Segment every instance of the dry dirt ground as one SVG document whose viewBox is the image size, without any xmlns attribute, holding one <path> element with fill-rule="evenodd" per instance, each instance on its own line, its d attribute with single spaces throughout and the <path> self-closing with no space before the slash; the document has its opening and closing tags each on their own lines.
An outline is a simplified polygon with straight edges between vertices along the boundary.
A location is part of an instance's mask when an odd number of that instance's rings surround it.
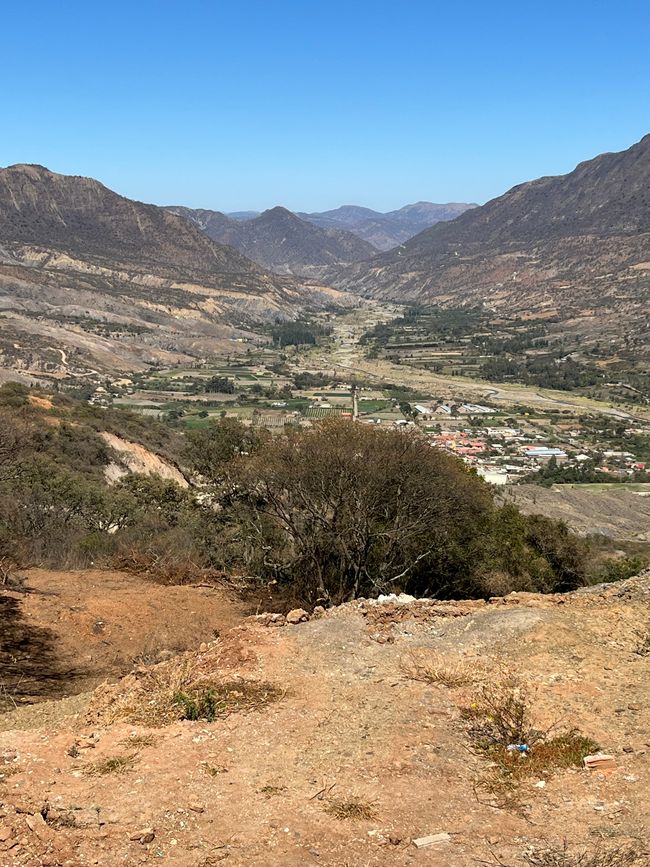
<svg viewBox="0 0 650 867">
<path fill-rule="evenodd" d="M 42 729 L 32 715 L 23 725 L 20 711 L 11 714 L 12 728 L 0 732 L 0 865 L 105 865 L 162 864 L 210 867 L 217 865 L 364 867 L 371 865 L 458 867 L 481 864 L 523 865 L 526 850 L 568 842 L 578 852 L 636 846 L 640 864 L 650 864 L 650 653 L 650 573 L 628 581 L 560 597 L 516 594 L 486 602 L 353 602 L 294 625 L 269 616 L 252 617 L 198 649 L 153 666 L 138 666 L 117 684 L 105 684 L 74 702 L 40 704 Z M 483 684 L 489 689 L 513 676 L 525 688 L 537 727 L 577 728 L 614 757 L 616 767 L 609 772 L 541 767 L 508 790 L 484 788 L 494 771 L 484 754 L 472 749 L 466 716 Z M 172 696 L 192 684 L 210 685 L 219 699 L 214 722 L 180 720 Z M 94 617 L 117 624 L 117 610 L 106 608 L 115 594 L 107 588 L 104 600 L 83 619 L 88 648 L 94 647 Z M 357 797 L 366 816 L 341 818 L 332 813 Z M 142 630 L 146 630 L 148 595 L 132 598 Z M 414 679 L 413 673 L 420 664 L 451 685 Z M 418 849 L 412 840 L 431 834 L 449 834 L 430 847 Z M 194 607 L 197 623 L 209 621 L 208 596 Z"/>
<path fill-rule="evenodd" d="M 11 585 L 0 587 L 0 710 L 40 699 L 73 694 L 92 689 L 107 677 L 116 677 L 128 671 L 136 661 L 159 662 L 159 655 L 194 648 L 235 626 L 252 609 L 226 590 L 191 586 L 163 586 L 126 572 L 95 570 L 60 572 L 32 568 L 19 573 Z"/>
</svg>

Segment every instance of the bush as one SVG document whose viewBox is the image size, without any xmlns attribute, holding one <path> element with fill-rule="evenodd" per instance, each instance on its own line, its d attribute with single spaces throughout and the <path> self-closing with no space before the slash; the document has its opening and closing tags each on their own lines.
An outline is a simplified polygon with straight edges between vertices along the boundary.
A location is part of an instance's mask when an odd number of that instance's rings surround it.
<svg viewBox="0 0 650 867">
<path fill-rule="evenodd" d="M 432 447 L 417 431 L 383 430 L 331 417 L 313 429 L 293 431 L 276 438 L 254 439 L 245 428 L 217 423 L 206 438 L 194 437 L 194 447 L 201 443 L 196 461 L 204 473 L 214 480 L 213 492 L 221 507 L 218 519 L 231 559 L 251 572 L 286 583 L 297 597 L 306 601 L 346 599 L 402 590 L 421 596 L 456 597 L 467 595 L 487 595 L 494 574 L 505 575 L 507 588 L 558 589 L 578 585 L 583 568 L 580 546 L 563 526 L 538 518 L 526 519 L 513 506 L 495 509 L 489 487 L 460 461 Z"/>
</svg>

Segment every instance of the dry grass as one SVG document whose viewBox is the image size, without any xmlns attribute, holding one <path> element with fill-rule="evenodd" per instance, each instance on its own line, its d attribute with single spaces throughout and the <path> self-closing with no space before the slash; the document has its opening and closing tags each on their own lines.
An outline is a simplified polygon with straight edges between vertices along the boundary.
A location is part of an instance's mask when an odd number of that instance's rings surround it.
<svg viewBox="0 0 650 867">
<path fill-rule="evenodd" d="M 455 660 L 450 660 L 438 654 L 413 652 L 401 661 L 401 668 L 404 674 L 411 679 L 431 684 L 439 684 L 449 688 L 454 688 L 474 683 L 481 679 L 485 673 L 480 661 L 475 659 L 459 658 Z"/>
<path fill-rule="evenodd" d="M 174 659 L 127 676 L 116 684 L 96 691 L 89 717 L 94 722 L 110 725 L 120 721 L 151 727 L 165 726 L 182 719 L 201 719 L 214 720 L 234 713 L 254 711 L 282 698 L 285 694 L 278 686 L 263 681 L 239 680 L 221 682 L 215 677 L 217 662 L 214 657 L 185 654 Z"/>
<path fill-rule="evenodd" d="M 96 762 L 86 765 L 83 769 L 83 773 L 89 776 L 104 776 L 110 774 L 123 774 L 133 769 L 137 760 L 136 754 L 126 754 L 124 755 L 110 756 Z"/>
<path fill-rule="evenodd" d="M 194 720 L 202 719 L 210 721 L 238 712 L 249 712 L 260 708 L 271 702 L 276 701 L 283 696 L 283 691 L 268 682 L 239 680 L 230 682 L 190 687 L 186 692 L 177 693 L 174 697 L 174 702 L 180 707 L 180 718 Z"/>
<path fill-rule="evenodd" d="M 559 770 L 575 767 L 582 767 L 585 756 L 598 751 L 599 745 L 590 738 L 573 729 L 551 736 L 551 729 L 541 730 L 534 725 L 531 697 L 527 690 L 512 679 L 503 683 L 482 685 L 469 706 L 463 709 L 473 750 L 488 760 L 489 765 L 475 782 L 474 790 L 478 800 L 499 808 L 521 813 L 523 809 L 518 783 L 526 779 L 547 777 Z M 511 745 L 526 745 L 528 749 L 524 752 L 507 749 Z"/>
<path fill-rule="evenodd" d="M 533 726 L 531 706 L 531 698 L 525 687 L 519 684 L 512 677 L 499 682 L 481 685 L 470 704 L 462 710 L 462 714 L 468 724 L 468 732 L 475 748 L 482 751 L 489 751 L 496 747 L 505 748 L 512 744 L 526 744 L 531 747 L 544 738 L 544 733 Z"/>
<path fill-rule="evenodd" d="M 532 852 L 525 853 L 519 863 L 528 867 L 642 867 L 648 863 L 648 853 L 631 846 L 607 850 L 600 848 L 594 851 L 572 851 L 566 841 L 561 847 L 554 846 Z M 512 867 L 496 857 L 493 862 L 501 867 Z"/>
<path fill-rule="evenodd" d="M 326 802 L 325 811 L 332 816 L 340 820 L 346 820 L 351 819 L 358 820 L 362 819 L 369 820 L 376 818 L 376 806 L 375 802 L 369 801 L 357 795 L 352 795 L 348 797 L 340 799 L 330 799 Z"/>
<path fill-rule="evenodd" d="M 157 739 L 155 735 L 151 733 L 134 733 L 125 739 L 119 742 L 119 745 L 129 748 L 139 749 L 145 747 L 155 746 L 157 743 Z"/>
</svg>

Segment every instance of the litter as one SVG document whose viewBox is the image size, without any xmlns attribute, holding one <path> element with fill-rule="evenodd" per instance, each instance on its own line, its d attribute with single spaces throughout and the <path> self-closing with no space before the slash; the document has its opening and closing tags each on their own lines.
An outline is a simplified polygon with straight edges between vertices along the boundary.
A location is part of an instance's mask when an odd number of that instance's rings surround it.
<svg viewBox="0 0 650 867">
<path fill-rule="evenodd" d="M 413 839 L 413 843 L 418 849 L 450 842 L 451 838 L 450 833 L 445 832 L 438 833 L 419 838 Z"/>
</svg>

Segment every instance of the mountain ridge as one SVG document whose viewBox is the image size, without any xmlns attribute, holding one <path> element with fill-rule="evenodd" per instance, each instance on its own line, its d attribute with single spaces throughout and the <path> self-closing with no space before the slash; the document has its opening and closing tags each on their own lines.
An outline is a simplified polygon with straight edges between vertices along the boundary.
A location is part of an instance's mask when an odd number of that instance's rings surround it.
<svg viewBox="0 0 650 867">
<path fill-rule="evenodd" d="M 154 363 L 188 362 L 219 350 L 243 352 L 242 341 L 254 339 L 247 330 L 263 321 L 293 318 L 307 305 L 327 303 L 339 293 L 320 284 L 270 273 L 230 246 L 216 243 L 189 221 L 158 206 L 129 200 L 91 178 L 58 174 L 38 165 L 20 164 L 0 170 L 0 367 L 36 374 L 76 376 L 99 370 L 138 370 Z"/>
<path fill-rule="evenodd" d="M 650 295 L 650 134 L 625 151 L 600 155 L 582 162 L 566 175 L 548 176 L 517 185 L 502 195 L 449 221 L 426 229 L 395 250 L 378 255 L 372 262 L 353 266 L 329 275 L 334 285 L 376 297 L 409 302 L 454 305 L 483 304 L 497 311 L 555 314 L 566 319 L 590 317 L 602 333 L 615 322 L 641 344 L 648 329 L 648 299 Z"/>
<path fill-rule="evenodd" d="M 278 273 L 302 276 L 317 276 L 320 270 L 333 265 L 356 262 L 371 258 L 378 250 L 353 234 L 344 230 L 332 228 L 322 228 L 304 220 L 282 206 L 276 206 L 251 219 L 236 221 L 221 212 L 171 206 L 170 211 L 195 223 L 213 240 L 233 247 L 260 265 Z"/>
</svg>

